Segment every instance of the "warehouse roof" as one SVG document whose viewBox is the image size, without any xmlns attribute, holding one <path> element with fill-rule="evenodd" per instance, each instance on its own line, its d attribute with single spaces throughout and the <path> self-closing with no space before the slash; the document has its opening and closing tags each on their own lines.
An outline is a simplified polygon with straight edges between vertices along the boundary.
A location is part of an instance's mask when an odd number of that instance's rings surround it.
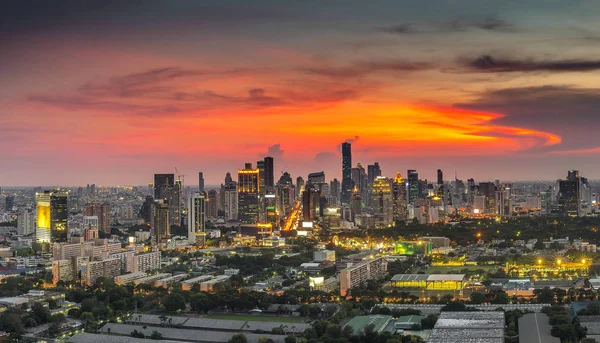
<svg viewBox="0 0 600 343">
<path fill-rule="evenodd" d="M 522 317 L 518 319 L 519 335 L 519 342 L 522 343 L 536 342 L 553 343 L 560 343 L 560 339 L 556 337 L 551 336 L 551 327 L 549 323 L 549 319 L 547 315 L 543 313 L 529 313 L 531 314 L 526 314 Z"/>
<path fill-rule="evenodd" d="M 464 281 L 467 275 L 463 274 L 429 274 L 431 275 L 423 274 L 397 274 L 392 277 L 391 281 L 407 281 L 405 282 L 412 281 Z"/>
<path fill-rule="evenodd" d="M 364 330 L 364 328 L 371 324 L 374 325 L 374 332 L 381 332 L 388 324 L 392 317 L 388 315 L 368 315 L 366 316 L 357 316 L 350 320 L 344 327 L 348 326 L 352 327 L 354 334 L 357 334 Z"/>
</svg>

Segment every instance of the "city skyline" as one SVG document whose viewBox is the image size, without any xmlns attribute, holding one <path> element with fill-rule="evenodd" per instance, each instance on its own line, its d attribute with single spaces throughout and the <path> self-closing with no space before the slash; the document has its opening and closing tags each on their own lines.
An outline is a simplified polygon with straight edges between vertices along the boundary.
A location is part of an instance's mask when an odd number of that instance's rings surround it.
<svg viewBox="0 0 600 343">
<path fill-rule="evenodd" d="M 352 165 L 379 162 L 383 175 L 391 178 L 412 168 L 423 178 L 435 181 L 437 168 L 444 171 L 446 180 L 453 179 L 455 169 L 462 180 L 558 180 L 569 169 L 579 170 L 590 179 L 600 179 L 598 164 L 600 145 L 593 140 L 599 123 L 600 91 L 594 78 L 600 69 L 598 46 L 600 27 L 593 15 L 600 10 L 600 4 L 587 1 L 536 0 L 492 5 L 470 0 L 458 4 L 437 0 L 424 5 L 406 1 L 351 1 L 308 4 L 302 2 L 240 1 L 120 2 L 116 3 L 63 1 L 8 1 L 0 3 L 0 90 L 0 147 L 4 153 L 0 174 L 1 186 L 142 185 L 152 181 L 153 173 L 174 173 L 176 168 L 186 176 L 186 186 L 195 186 L 198 172 L 203 171 L 206 185 L 220 185 L 226 175 L 267 156 L 274 157 L 274 180 L 286 171 L 294 177 L 324 170 L 327 180 L 342 180 L 340 144 L 352 141 Z"/>
</svg>

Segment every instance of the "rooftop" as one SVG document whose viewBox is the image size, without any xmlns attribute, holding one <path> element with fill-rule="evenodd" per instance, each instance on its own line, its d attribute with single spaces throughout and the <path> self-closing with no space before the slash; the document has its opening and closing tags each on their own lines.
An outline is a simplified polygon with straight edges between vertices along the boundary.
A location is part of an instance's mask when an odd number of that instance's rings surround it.
<svg viewBox="0 0 600 343">
<path fill-rule="evenodd" d="M 353 328 L 354 334 L 357 334 L 364 330 L 365 327 L 369 325 L 374 325 L 374 332 L 381 332 L 388 324 L 392 317 L 388 315 L 368 315 L 366 316 L 357 316 L 352 319 L 344 325 L 344 327 L 348 326 Z"/>
<path fill-rule="evenodd" d="M 536 342 L 553 343 L 560 343 L 560 339 L 556 337 L 551 336 L 551 327 L 549 323 L 549 317 L 543 313 L 529 313 L 531 314 L 526 314 L 522 317 L 518 319 L 519 335 L 519 342 L 522 343 Z"/>
</svg>

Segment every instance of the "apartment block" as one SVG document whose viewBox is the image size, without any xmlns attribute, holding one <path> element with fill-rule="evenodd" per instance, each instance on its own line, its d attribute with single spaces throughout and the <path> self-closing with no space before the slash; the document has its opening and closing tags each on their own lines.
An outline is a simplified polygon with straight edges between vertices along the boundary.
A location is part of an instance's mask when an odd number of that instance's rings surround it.
<svg viewBox="0 0 600 343">
<path fill-rule="evenodd" d="M 353 266 L 340 271 L 340 296 L 346 296 L 348 291 L 349 290 L 364 284 L 371 279 L 379 279 L 385 277 L 387 273 L 388 262 L 385 258 L 381 257 L 374 259 L 365 261 Z"/>
</svg>

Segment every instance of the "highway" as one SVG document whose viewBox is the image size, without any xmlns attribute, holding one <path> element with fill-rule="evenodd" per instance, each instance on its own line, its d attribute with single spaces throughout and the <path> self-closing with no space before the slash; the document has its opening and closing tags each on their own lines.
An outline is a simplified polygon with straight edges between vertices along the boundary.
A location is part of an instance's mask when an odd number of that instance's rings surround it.
<svg viewBox="0 0 600 343">
<path fill-rule="evenodd" d="M 299 216 L 301 212 L 301 202 L 297 200 L 295 207 L 287 218 L 284 226 L 283 231 L 287 231 L 296 230 L 297 228 Z"/>
</svg>

